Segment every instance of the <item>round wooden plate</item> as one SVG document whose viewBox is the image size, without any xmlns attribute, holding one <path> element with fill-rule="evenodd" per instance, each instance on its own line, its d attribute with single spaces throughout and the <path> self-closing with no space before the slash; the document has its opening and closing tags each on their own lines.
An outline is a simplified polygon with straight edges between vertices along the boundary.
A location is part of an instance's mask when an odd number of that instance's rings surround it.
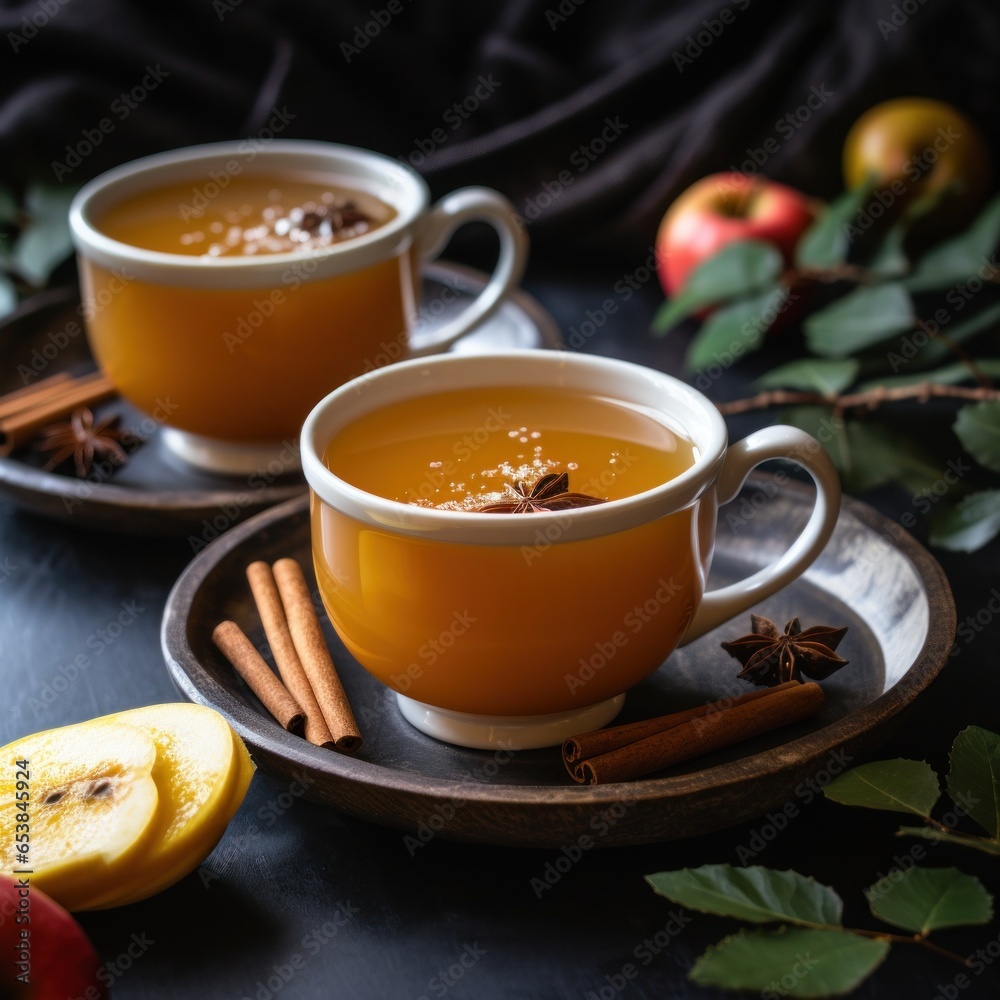
<svg viewBox="0 0 1000 1000">
<path fill-rule="evenodd" d="M 608 846 L 684 838 L 737 824 L 781 805 L 812 783 L 822 783 L 856 763 L 888 736 L 906 706 L 931 683 L 945 661 L 955 636 L 955 608 L 947 582 L 937 562 L 909 535 L 864 504 L 846 498 L 830 545 L 804 577 L 755 609 L 780 625 L 797 615 L 803 624 L 849 625 L 849 632 L 837 651 L 851 662 L 823 683 L 827 698 L 821 714 L 807 721 L 634 782 L 589 787 L 574 785 L 563 768 L 558 748 L 511 753 L 470 750 L 443 744 L 414 730 L 399 714 L 393 697 L 345 652 L 328 621 L 323 625 L 366 741 L 356 757 L 316 748 L 283 730 L 270 718 L 210 642 L 211 629 L 223 619 L 236 620 L 259 647 L 265 642 L 243 571 L 255 559 L 298 558 L 312 583 L 307 498 L 299 498 L 263 513 L 232 530 L 197 556 L 179 579 L 167 601 L 162 627 L 162 649 L 174 681 L 187 697 L 220 710 L 250 746 L 258 765 L 287 781 L 298 780 L 308 796 L 351 814 L 408 831 L 419 840 L 434 836 L 505 845 L 559 847 L 582 842 Z M 794 483 L 776 492 L 768 477 L 754 476 L 740 500 L 723 509 L 711 585 L 730 583 L 772 560 L 807 518 L 811 491 Z M 718 644 L 749 631 L 748 615 L 675 652 L 657 672 L 630 692 L 619 723 L 644 718 L 744 692 L 750 685 L 735 678 L 739 666 Z M 614 586 L 612 566 L 604 580 L 595 576 L 595 586 Z"/>
</svg>

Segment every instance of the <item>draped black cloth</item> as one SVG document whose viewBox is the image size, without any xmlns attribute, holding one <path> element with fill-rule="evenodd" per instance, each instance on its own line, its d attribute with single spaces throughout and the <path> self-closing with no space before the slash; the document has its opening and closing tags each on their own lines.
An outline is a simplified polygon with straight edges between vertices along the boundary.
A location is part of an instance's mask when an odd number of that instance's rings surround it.
<svg viewBox="0 0 1000 1000">
<path fill-rule="evenodd" d="M 842 187 L 839 152 L 845 133 L 858 114 L 880 99 L 911 94 L 942 98 L 962 108 L 983 127 L 996 150 L 1000 123 L 993 107 L 1000 88 L 1000 6 L 992 0 L 941 3 L 936 0 L 814 2 L 601 0 L 513 0 L 503 3 L 433 0 L 37 0 L 22 3 L 0 2 L 0 180 L 17 185 L 31 177 L 76 184 L 118 163 L 158 150 L 227 138 L 315 138 L 368 147 L 411 162 L 428 180 L 435 195 L 468 183 L 492 185 L 509 196 L 530 226 L 535 245 L 559 251 L 640 253 L 651 244 L 662 211 L 683 188 L 705 173 L 732 168 L 763 173 L 829 198 Z"/>
</svg>

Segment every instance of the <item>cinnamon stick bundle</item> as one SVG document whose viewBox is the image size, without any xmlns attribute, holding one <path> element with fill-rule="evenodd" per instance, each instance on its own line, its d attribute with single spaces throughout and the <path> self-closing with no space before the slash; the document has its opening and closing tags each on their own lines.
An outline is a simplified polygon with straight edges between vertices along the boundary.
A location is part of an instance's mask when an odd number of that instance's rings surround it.
<svg viewBox="0 0 1000 1000">
<path fill-rule="evenodd" d="M 211 635 L 214 643 L 270 713 L 286 731 L 301 735 L 305 716 L 300 706 L 264 660 L 240 627 L 233 621 L 224 621 L 217 626 Z"/>
<path fill-rule="evenodd" d="M 314 608 L 310 591 L 299 562 L 291 558 L 283 558 L 273 564 L 273 573 L 285 612 L 294 645 L 327 725 L 333 735 L 337 749 L 351 754 L 361 747 L 362 740 L 360 731 L 322 633 L 322 629 Z"/>
<path fill-rule="evenodd" d="M 305 713 L 304 728 L 305 739 L 317 746 L 334 747 L 335 741 L 327 725 L 292 640 L 281 599 L 270 564 L 257 560 L 246 568 L 246 575 L 278 670 L 290 693 Z"/>
<path fill-rule="evenodd" d="M 588 758 L 604 754 L 696 719 L 713 715 L 727 708 L 753 701 L 772 693 L 797 685 L 798 681 L 790 681 L 769 689 L 755 689 L 732 699 L 699 705 L 689 709 L 633 723 L 603 729 L 571 737 L 563 743 L 563 759 L 571 775 L 578 780 L 582 780 L 577 774 L 580 762 Z"/>
<path fill-rule="evenodd" d="M 0 398 L 0 456 L 6 456 L 32 439 L 36 433 L 48 424 L 66 417 L 79 407 L 92 405 L 114 395 L 115 390 L 109 378 L 101 372 L 94 372 L 83 376 L 75 377 L 55 375 L 38 383 L 29 390 L 19 389 Z"/>
<path fill-rule="evenodd" d="M 64 387 L 67 382 L 71 380 L 71 375 L 67 372 L 59 372 L 38 382 L 4 394 L 0 398 L 0 418 L 6 417 L 13 413 L 29 408 L 49 398 L 60 386 Z"/>
<path fill-rule="evenodd" d="M 591 785 L 632 780 L 684 761 L 734 744 L 801 720 L 818 712 L 824 703 L 823 689 L 815 682 L 801 683 L 793 681 L 761 692 L 749 692 L 756 697 L 745 697 L 727 705 L 705 706 L 653 720 L 665 727 L 659 731 L 589 757 L 566 763 L 574 780 Z M 579 747 L 579 736 L 564 743 L 564 761 L 567 743 Z M 677 723 L 677 716 L 686 717 Z"/>
</svg>

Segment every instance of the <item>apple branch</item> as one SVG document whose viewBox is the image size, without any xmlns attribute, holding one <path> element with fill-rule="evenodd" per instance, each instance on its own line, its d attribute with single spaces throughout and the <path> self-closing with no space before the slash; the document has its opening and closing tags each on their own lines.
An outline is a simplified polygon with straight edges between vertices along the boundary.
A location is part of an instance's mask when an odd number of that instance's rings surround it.
<svg viewBox="0 0 1000 1000">
<path fill-rule="evenodd" d="M 830 405 L 838 415 L 847 410 L 856 409 L 874 410 L 886 403 L 914 400 L 923 403 L 933 399 L 945 398 L 979 402 L 1000 400 L 1000 389 L 983 386 L 973 387 L 951 386 L 928 382 L 892 388 L 877 387 L 861 392 L 840 395 L 806 391 L 782 390 L 767 390 L 749 398 L 716 404 L 722 415 L 731 415 L 778 406 L 801 405 Z"/>
</svg>

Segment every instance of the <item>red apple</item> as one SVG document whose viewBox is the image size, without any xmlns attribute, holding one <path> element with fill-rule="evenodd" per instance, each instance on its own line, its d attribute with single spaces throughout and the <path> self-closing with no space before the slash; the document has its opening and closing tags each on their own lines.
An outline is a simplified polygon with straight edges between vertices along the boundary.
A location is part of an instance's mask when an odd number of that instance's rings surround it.
<svg viewBox="0 0 1000 1000">
<path fill-rule="evenodd" d="M 684 284 L 691 271 L 726 245 L 737 240 L 756 239 L 771 243 L 780 250 L 786 262 L 790 262 L 796 244 L 816 214 L 812 201 L 799 191 L 759 176 L 751 176 L 738 172 L 727 172 L 706 176 L 684 191 L 669 208 L 660 225 L 656 240 L 658 272 L 662 286 L 668 297 L 674 297 Z"/>
<path fill-rule="evenodd" d="M 0 875 L 0 951 L 5 956 L 0 971 L 0 996 L 23 997 L 27 1000 L 66 1000 L 70 998 L 102 1000 L 109 995 L 99 976 L 101 966 L 96 952 L 81 928 L 69 913 L 39 890 L 23 883 L 6 875 Z"/>
</svg>

